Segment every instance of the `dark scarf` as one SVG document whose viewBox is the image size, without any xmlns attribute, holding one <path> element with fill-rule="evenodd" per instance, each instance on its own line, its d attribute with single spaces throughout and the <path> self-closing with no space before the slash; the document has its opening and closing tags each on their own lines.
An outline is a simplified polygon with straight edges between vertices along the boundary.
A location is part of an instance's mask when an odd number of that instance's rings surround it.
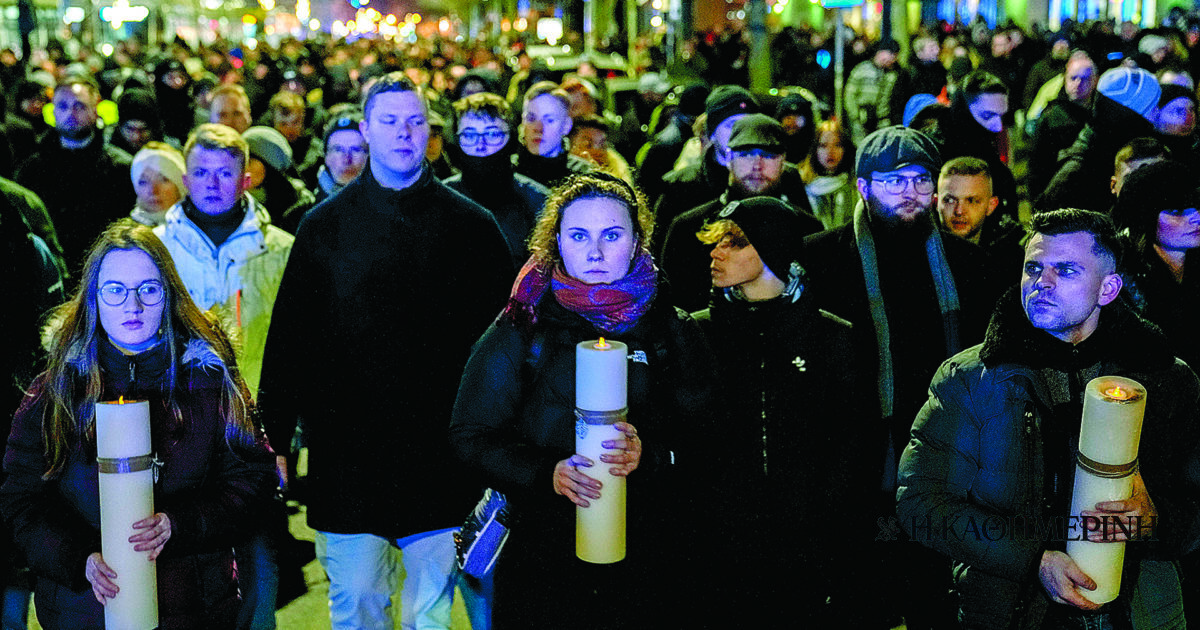
<svg viewBox="0 0 1200 630">
<path fill-rule="evenodd" d="M 182 208 L 185 214 L 204 234 L 208 236 L 215 246 L 220 247 L 240 226 L 245 219 L 246 213 L 246 202 L 244 196 L 229 210 L 217 215 L 210 215 L 198 210 L 189 197 L 184 200 Z"/>
<path fill-rule="evenodd" d="M 516 171 L 523 174 L 551 188 L 552 184 L 571 175 L 571 170 L 568 164 L 569 153 L 565 150 L 553 157 L 545 157 L 534 154 L 525 149 L 521 149 L 519 153 L 519 161 Z"/>
<path fill-rule="evenodd" d="M 650 307 L 657 291 L 657 270 L 648 251 L 642 248 L 632 262 L 629 272 L 622 278 L 611 284 L 586 284 L 568 275 L 560 264 L 552 268 L 541 264 L 531 258 L 521 270 L 516 280 L 508 304 L 499 318 L 519 325 L 531 325 L 537 322 L 536 307 L 548 290 L 552 290 L 559 304 L 589 321 L 599 330 L 612 333 L 623 333 L 633 328 Z"/>
<path fill-rule="evenodd" d="M 461 172 L 461 182 L 473 200 L 507 200 L 512 198 L 512 185 L 514 172 L 511 159 L 512 152 L 511 143 L 492 155 L 481 157 L 471 156 L 459 151 L 453 160 Z"/>
<path fill-rule="evenodd" d="M 878 347 L 879 365 L 877 385 L 882 416 L 889 417 L 893 413 L 894 397 L 894 365 L 891 347 L 891 334 L 880 282 L 877 251 L 870 227 L 869 212 L 860 201 L 854 212 L 853 226 L 858 251 L 863 269 L 868 301 Z M 946 258 L 939 229 L 929 229 L 924 245 L 929 271 L 932 276 L 942 318 L 946 356 L 951 356 L 961 350 L 959 335 L 959 320 L 960 308 L 957 289 Z"/>
</svg>

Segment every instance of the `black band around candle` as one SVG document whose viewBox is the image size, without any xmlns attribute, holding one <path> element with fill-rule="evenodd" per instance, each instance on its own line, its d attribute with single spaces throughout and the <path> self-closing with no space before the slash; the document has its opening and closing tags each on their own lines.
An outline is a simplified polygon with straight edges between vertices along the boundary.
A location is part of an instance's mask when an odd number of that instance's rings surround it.
<svg viewBox="0 0 1200 630">
<path fill-rule="evenodd" d="M 592 411 L 576 408 L 575 411 L 576 418 L 590 425 L 610 425 L 619 422 L 625 421 L 628 411 L 628 407 L 617 410 L 605 411 Z"/>
<path fill-rule="evenodd" d="M 116 474 L 125 473 L 138 472 L 151 469 L 154 464 L 154 458 L 151 454 L 128 458 L 97 458 L 98 469 L 100 473 Z"/>
<path fill-rule="evenodd" d="M 1079 467 L 1094 476 L 1111 479 L 1116 479 L 1126 477 L 1137 471 L 1138 467 L 1138 461 L 1137 459 L 1125 464 L 1114 465 L 1101 463 L 1087 457 L 1087 456 L 1079 452 L 1077 460 Z"/>
</svg>

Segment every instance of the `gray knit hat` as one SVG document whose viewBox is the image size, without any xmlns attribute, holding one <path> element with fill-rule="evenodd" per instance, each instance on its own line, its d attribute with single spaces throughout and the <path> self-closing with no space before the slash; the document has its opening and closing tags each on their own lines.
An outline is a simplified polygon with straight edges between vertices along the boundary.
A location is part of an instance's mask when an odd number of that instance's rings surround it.
<svg viewBox="0 0 1200 630">
<path fill-rule="evenodd" d="M 293 157 L 292 150 L 286 138 L 274 128 L 265 126 L 252 126 L 242 134 L 243 139 L 247 142 L 251 156 L 259 159 L 281 173 L 288 173 L 293 165 Z"/>
<path fill-rule="evenodd" d="M 1098 91 L 1106 97 L 1144 117 L 1148 117 L 1156 106 L 1161 95 L 1161 89 L 1154 75 L 1143 69 L 1120 66 L 1109 70 L 1101 75 L 1097 87 Z"/>
</svg>

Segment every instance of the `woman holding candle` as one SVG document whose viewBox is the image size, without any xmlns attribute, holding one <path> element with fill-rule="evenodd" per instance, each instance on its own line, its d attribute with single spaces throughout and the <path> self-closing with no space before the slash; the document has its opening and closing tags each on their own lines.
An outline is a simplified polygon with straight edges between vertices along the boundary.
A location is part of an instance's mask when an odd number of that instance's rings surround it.
<svg viewBox="0 0 1200 630">
<path fill-rule="evenodd" d="M 530 238 L 532 256 L 519 275 L 506 309 L 477 343 L 463 376 L 451 425 L 451 441 L 460 459 L 477 473 L 483 483 L 509 495 L 517 520 L 496 570 L 495 627 L 668 627 L 653 621 L 678 622 L 670 593 L 679 571 L 673 543 L 686 523 L 667 519 L 679 518 L 679 484 L 672 484 L 674 464 L 686 462 L 683 427 L 708 409 L 713 366 L 701 333 L 689 317 L 671 306 L 647 248 L 654 225 L 643 196 L 621 181 L 605 174 L 574 176 L 554 190 Z M 615 424 L 624 437 L 607 442 L 608 453 L 595 462 L 576 454 L 576 344 L 601 337 L 628 345 L 628 421 Z M 586 506 L 604 494 L 605 471 L 628 478 L 627 556 L 616 564 L 589 564 L 576 559 L 575 506 Z"/>
<path fill-rule="evenodd" d="M 157 563 L 159 628 L 230 627 L 238 606 L 232 546 L 251 524 L 257 507 L 266 504 L 275 485 L 274 458 L 261 432 L 251 423 L 252 402 L 235 364 L 232 347 L 220 327 L 196 309 L 177 275 L 166 249 L 149 228 L 125 219 L 110 226 L 92 246 L 76 293 L 55 312 L 47 332 L 50 350 L 46 370 L 36 378 L 15 417 L 4 462 L 8 476 L 0 492 L 0 506 L 36 576 L 35 600 L 39 621 L 44 628 L 103 628 L 105 603 L 116 595 L 122 582 L 101 556 L 95 408 L 100 401 L 149 400 L 152 449 L 158 465 L 154 491 L 154 515 L 137 522 L 128 543 Z"/>
</svg>

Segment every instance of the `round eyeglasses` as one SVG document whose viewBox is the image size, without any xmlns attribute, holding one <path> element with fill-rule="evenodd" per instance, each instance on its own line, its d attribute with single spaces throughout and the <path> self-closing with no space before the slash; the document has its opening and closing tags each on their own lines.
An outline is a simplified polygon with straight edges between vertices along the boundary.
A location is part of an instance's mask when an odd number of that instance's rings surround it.
<svg viewBox="0 0 1200 630">
<path fill-rule="evenodd" d="M 108 306 L 116 307 L 125 304 L 131 292 L 136 293 L 138 302 L 144 306 L 154 306 L 159 304 L 163 301 L 165 294 L 162 284 L 155 280 L 148 280 L 132 289 L 118 282 L 107 282 L 100 287 L 99 293 L 101 301 Z"/>
<path fill-rule="evenodd" d="M 497 145 L 503 143 L 506 139 L 508 135 L 507 131 L 495 128 L 488 129 L 481 133 L 471 129 L 465 129 L 459 132 L 458 136 L 461 144 L 472 145 L 477 144 L 481 137 L 488 145 Z"/>
<path fill-rule="evenodd" d="M 882 184 L 886 192 L 890 194 L 902 194 L 911 182 L 916 193 L 924 195 L 934 192 L 934 182 L 930 175 L 925 174 L 912 177 L 907 177 L 896 175 L 872 180 Z"/>
</svg>

